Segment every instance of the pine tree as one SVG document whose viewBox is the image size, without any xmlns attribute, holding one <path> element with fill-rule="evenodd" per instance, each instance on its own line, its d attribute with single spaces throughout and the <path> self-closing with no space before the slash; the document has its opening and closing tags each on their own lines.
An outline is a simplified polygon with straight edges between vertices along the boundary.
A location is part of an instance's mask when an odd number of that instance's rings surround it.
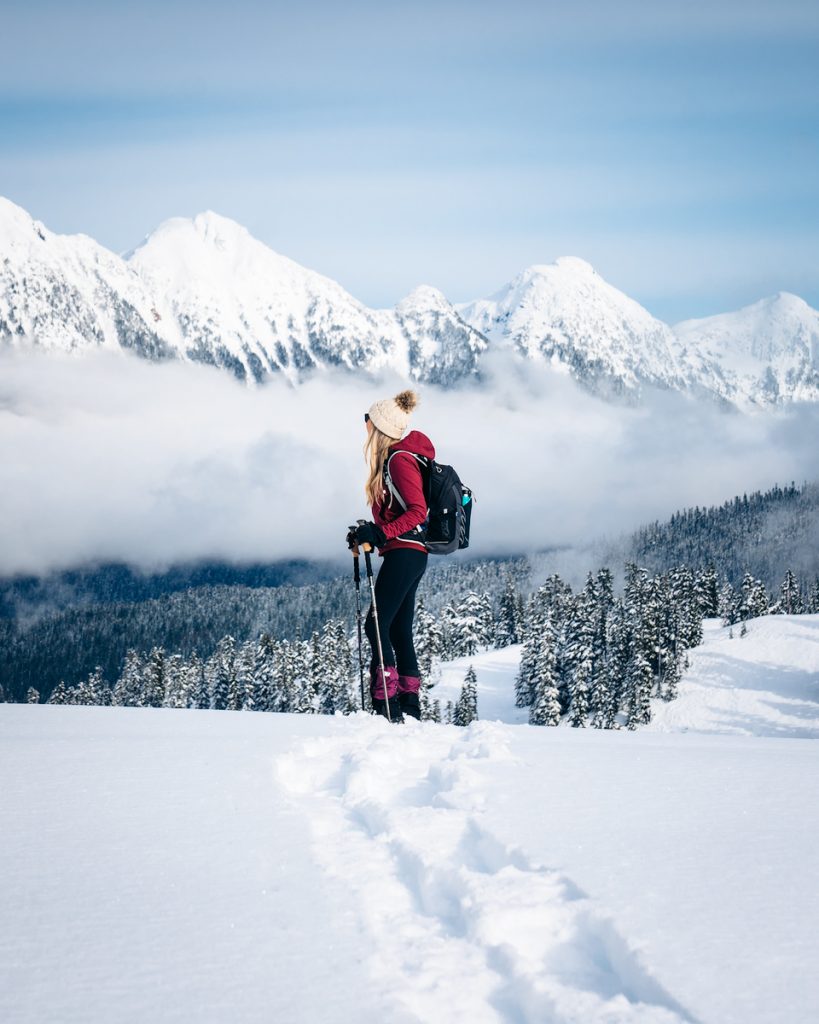
<svg viewBox="0 0 819 1024">
<path fill-rule="evenodd" d="M 115 706 L 122 706 L 133 707 L 140 706 L 142 701 L 143 679 L 145 668 L 141 657 L 135 650 L 129 649 L 126 653 L 122 672 L 113 689 L 112 702 Z"/>
<path fill-rule="evenodd" d="M 644 652 L 640 647 L 636 647 L 632 655 L 629 665 L 626 680 L 626 699 L 627 727 L 632 731 L 640 725 L 649 724 L 651 717 L 650 699 L 653 677 L 650 664 Z"/>
<path fill-rule="evenodd" d="M 180 654 L 174 654 L 167 657 L 165 661 L 165 692 L 162 706 L 168 708 L 186 708 L 186 698 L 183 687 L 183 675 L 185 667 L 184 660 Z"/>
<path fill-rule="evenodd" d="M 529 720 L 530 724 L 537 725 L 555 726 L 559 724 L 561 712 L 558 689 L 557 667 L 555 653 L 555 636 L 551 620 L 547 618 L 541 631 L 539 647 L 536 660 L 536 672 L 533 689 L 534 697 L 530 710 Z"/>
<path fill-rule="evenodd" d="M 789 567 L 786 572 L 779 591 L 779 606 L 782 612 L 789 615 L 802 613 L 804 609 L 799 581 L 791 569 Z"/>
<path fill-rule="evenodd" d="M 625 705 L 629 669 L 633 648 L 633 639 L 629 617 L 623 598 L 615 602 L 609 617 L 607 657 L 609 697 L 608 704 L 600 709 L 600 721 L 594 721 L 598 728 L 615 728 L 617 715 Z"/>
<path fill-rule="evenodd" d="M 250 684 L 246 689 L 246 701 L 245 706 L 248 710 L 263 711 L 274 711 L 274 699 L 276 660 L 276 651 L 274 639 L 267 633 L 262 633 L 255 647 L 252 677 Z"/>
<path fill-rule="evenodd" d="M 322 671 L 317 683 L 317 711 L 324 714 L 348 714 L 355 710 L 355 701 L 353 690 L 352 655 L 343 622 L 339 620 L 332 620 L 325 625 L 320 638 L 319 648 Z"/>
<path fill-rule="evenodd" d="M 456 657 L 464 656 L 471 657 L 475 655 L 480 647 L 488 645 L 491 639 L 492 628 L 491 615 L 491 608 L 487 599 L 471 591 L 458 606 L 451 618 L 450 628 L 451 644 Z"/>
<path fill-rule="evenodd" d="M 711 565 L 697 576 L 695 587 L 700 616 L 704 618 L 713 618 L 719 615 L 719 598 L 718 577 L 715 566 Z"/>
<path fill-rule="evenodd" d="M 311 669 L 313 658 L 311 642 L 298 640 L 289 646 L 289 664 L 290 710 L 299 713 L 316 713 L 316 698 L 313 675 Z"/>
<path fill-rule="evenodd" d="M 145 668 L 143 685 L 140 697 L 140 706 L 158 708 L 162 706 L 165 695 L 165 653 L 162 647 L 153 647 L 149 655 L 147 664 Z"/>
<path fill-rule="evenodd" d="M 730 582 L 726 581 L 720 589 L 719 604 L 719 614 L 722 620 L 723 627 L 726 625 L 731 626 L 739 621 L 739 600 Z"/>
<path fill-rule="evenodd" d="M 591 666 L 589 708 L 592 715 L 592 724 L 597 728 L 610 728 L 613 722 L 609 717 L 617 712 L 610 711 L 616 686 L 611 674 L 611 661 L 609 649 L 609 639 L 611 616 L 614 605 L 612 572 L 605 568 L 599 571 L 595 583 L 595 605 L 591 635 L 592 662 Z"/>
<path fill-rule="evenodd" d="M 40 695 L 38 691 L 33 687 L 29 687 L 26 693 L 26 704 L 40 704 Z"/>
<path fill-rule="evenodd" d="M 423 599 L 419 598 L 416 608 L 413 627 L 414 643 L 418 659 L 419 669 L 422 678 L 428 678 L 431 674 L 434 660 L 441 657 L 444 647 L 444 634 L 438 619 L 427 611 Z"/>
<path fill-rule="evenodd" d="M 210 694 L 211 707 L 216 710 L 226 710 L 229 706 L 232 688 L 235 694 L 235 685 L 234 681 L 236 668 L 235 639 L 230 635 L 226 635 L 219 642 L 214 652 L 208 659 L 205 666 L 205 673 Z"/>
<path fill-rule="evenodd" d="M 48 704 L 59 705 L 63 705 L 68 703 L 68 689 L 64 681 L 61 679 L 52 692 L 47 702 Z"/>
<path fill-rule="evenodd" d="M 494 644 L 497 649 L 521 642 L 522 638 L 523 601 L 515 586 L 512 576 L 507 576 L 502 594 L 498 619 L 495 625 L 494 636 Z"/>
<path fill-rule="evenodd" d="M 250 640 L 243 642 L 238 651 L 235 662 L 235 669 L 230 687 L 228 704 L 230 710 L 243 710 L 247 707 L 249 698 L 253 691 L 256 650 L 256 644 Z"/>
<path fill-rule="evenodd" d="M 477 680 L 474 668 L 470 665 L 465 677 L 460 696 L 455 705 L 452 720 L 455 726 L 467 726 L 478 719 L 477 696 Z"/>
<path fill-rule="evenodd" d="M 594 641 L 597 595 L 593 578 L 589 573 L 584 589 L 571 603 L 569 613 L 564 626 L 563 658 L 568 676 L 568 714 L 573 727 L 585 727 L 590 705 L 590 689 L 592 678 L 594 658 Z"/>
<path fill-rule="evenodd" d="M 191 707 L 205 710 L 210 708 L 210 692 L 204 664 L 198 656 L 194 655 L 189 667 L 191 679 Z"/>
<path fill-rule="evenodd" d="M 515 703 L 517 707 L 526 707 L 532 704 L 534 697 L 534 687 L 537 669 L 537 659 L 539 648 L 539 633 L 533 629 L 527 629 L 525 641 L 523 645 L 515 687 Z"/>
</svg>

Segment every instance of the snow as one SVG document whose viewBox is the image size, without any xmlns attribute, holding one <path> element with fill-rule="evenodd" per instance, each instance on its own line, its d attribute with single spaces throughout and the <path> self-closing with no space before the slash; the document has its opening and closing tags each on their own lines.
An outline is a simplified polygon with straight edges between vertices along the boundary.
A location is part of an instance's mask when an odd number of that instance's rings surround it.
<svg viewBox="0 0 819 1024">
<path fill-rule="evenodd" d="M 86 237 L 54 235 L 19 207 L 0 196 L 0 337 L 17 346 L 36 344 L 50 350 L 80 353 L 91 347 L 131 350 L 149 359 L 176 358 L 220 366 L 252 383 L 280 373 L 295 384 L 311 369 L 346 368 L 399 375 L 446 386 L 476 376 L 484 356 L 510 352 L 546 364 L 604 397 L 639 394 L 647 385 L 731 402 L 744 409 L 819 399 L 819 312 L 786 292 L 739 311 L 669 327 L 601 277 L 587 262 L 575 256 L 529 267 L 492 296 L 454 307 L 434 286 L 419 286 L 392 310 L 369 309 L 332 280 L 274 252 L 237 223 L 211 211 L 164 222 L 124 259 Z"/>
<path fill-rule="evenodd" d="M 647 729 L 666 732 L 691 731 L 708 733 L 819 738 L 819 615 L 770 615 L 748 621 L 746 636 L 740 636 L 741 626 L 723 627 L 718 619 L 704 620 L 704 643 L 688 653 L 690 667 L 683 675 L 678 697 L 671 702 L 652 699 L 652 720 Z M 482 651 L 475 656 L 456 659 L 437 668 L 440 678 L 431 692 L 443 708 L 447 701 L 457 701 L 468 668 L 472 665 L 477 674 L 480 719 L 520 724 L 528 721 L 528 711 L 514 706 L 514 683 L 520 659 L 521 644 L 502 649 Z"/>
<path fill-rule="evenodd" d="M 711 622 L 673 704 L 656 703 L 653 727 L 635 732 L 540 728 L 483 720 L 465 729 L 411 721 L 401 728 L 361 714 L 348 718 L 161 710 L 0 705 L 0 1019 L 18 1022 L 290 1020 L 424 1022 L 701 1022 L 753 1024 L 812 1020 L 819 994 L 815 965 L 819 950 L 819 864 L 815 856 L 819 769 L 815 729 L 819 704 L 819 615 L 755 619 L 742 639 Z M 456 695 L 469 663 L 476 668 L 482 717 L 521 719 L 510 692 L 519 652 L 510 647 L 443 667 L 434 696 Z"/>
<path fill-rule="evenodd" d="M 537 265 L 530 267 L 490 298 L 478 300 L 457 308 L 463 318 L 497 344 L 510 346 L 530 358 L 542 357 L 575 369 L 580 365 L 591 378 L 602 376 L 627 389 L 636 389 L 642 383 L 686 389 L 685 368 L 681 366 L 675 337 L 669 328 L 636 302 L 602 279 L 586 261 L 575 257 L 562 257 L 552 265 Z"/>
<path fill-rule="evenodd" d="M 797 296 L 782 292 L 734 312 L 685 321 L 675 326 L 674 331 L 682 344 L 699 354 L 703 360 L 722 375 L 724 395 L 742 406 L 748 403 L 815 400 L 819 381 L 819 313 Z"/>
<path fill-rule="evenodd" d="M 345 887 L 322 876 L 307 855 L 309 823 L 271 780 L 275 750 L 334 729 L 332 719 L 202 713 L 121 713 L 118 709 L 0 706 L 0 823 L 0 1020 L 10 1022 L 88 1022 L 325 1020 L 378 1019 L 362 960 L 370 950 Z"/>
<path fill-rule="evenodd" d="M 819 615 L 798 615 L 794 616 L 767 616 L 748 621 L 746 635 L 741 637 L 741 626 L 735 625 L 732 631 L 715 620 L 705 621 L 705 643 L 689 653 L 690 663 L 677 699 L 669 703 L 654 701 L 651 729 L 662 731 L 688 731 L 750 735 L 819 738 Z"/>
</svg>

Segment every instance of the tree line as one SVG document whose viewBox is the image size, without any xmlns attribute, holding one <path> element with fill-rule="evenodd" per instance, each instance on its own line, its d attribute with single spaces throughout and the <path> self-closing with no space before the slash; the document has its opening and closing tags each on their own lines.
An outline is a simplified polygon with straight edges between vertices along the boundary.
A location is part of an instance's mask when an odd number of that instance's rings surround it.
<svg viewBox="0 0 819 1024">
<path fill-rule="evenodd" d="M 515 695 L 517 706 L 528 708 L 531 724 L 633 729 L 650 721 L 652 696 L 672 701 L 687 663 L 686 652 L 701 642 L 703 618 L 718 616 L 730 626 L 764 614 L 819 612 L 819 578 L 808 589 L 790 569 L 774 594 L 748 572 L 737 589 L 712 567 L 697 573 L 683 566 L 653 576 L 633 562 L 627 566 L 622 594 L 616 596 L 613 575 L 607 568 L 590 575 L 577 593 L 556 573 L 526 596 L 517 577 L 507 572 L 499 595 L 470 591 L 432 613 L 421 598 L 413 625 L 422 676 L 422 718 L 465 726 L 478 717 L 477 678 L 470 665 L 458 700 L 441 705 L 433 693 L 438 663 L 470 657 L 490 647 L 523 644 Z M 209 655 L 170 653 L 158 645 L 143 653 L 129 648 L 118 676 L 111 680 L 98 665 L 81 681 L 70 686 L 62 679 L 47 698 L 47 703 L 329 714 L 348 714 L 361 708 L 358 657 L 349 623 L 336 617 L 305 640 L 275 638 L 267 631 L 240 643 L 230 634 L 223 636 Z M 39 703 L 40 691 L 30 686 L 24 699 Z"/>
</svg>

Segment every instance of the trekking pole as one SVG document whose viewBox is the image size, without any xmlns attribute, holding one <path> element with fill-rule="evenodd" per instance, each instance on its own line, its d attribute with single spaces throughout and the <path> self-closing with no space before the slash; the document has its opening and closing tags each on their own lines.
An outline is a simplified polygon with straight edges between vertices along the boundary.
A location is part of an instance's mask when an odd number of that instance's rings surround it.
<svg viewBox="0 0 819 1024">
<path fill-rule="evenodd" d="M 358 645 L 358 655 L 360 675 L 360 683 L 361 709 L 366 711 L 364 679 L 364 670 L 362 640 L 362 618 L 360 584 L 360 555 L 358 546 L 354 544 L 352 551 L 354 562 L 354 579 L 356 594 L 356 614 Z M 349 528 L 353 530 L 354 526 Z"/>
<path fill-rule="evenodd" d="M 386 714 L 387 720 L 391 723 L 391 716 L 389 704 L 389 696 L 387 692 L 387 683 L 379 625 L 374 581 L 372 569 L 371 556 L 372 546 L 365 542 L 362 546 L 364 553 L 367 576 L 371 595 L 372 607 L 377 643 Z M 365 520 L 359 520 L 359 525 L 364 524 Z"/>
</svg>

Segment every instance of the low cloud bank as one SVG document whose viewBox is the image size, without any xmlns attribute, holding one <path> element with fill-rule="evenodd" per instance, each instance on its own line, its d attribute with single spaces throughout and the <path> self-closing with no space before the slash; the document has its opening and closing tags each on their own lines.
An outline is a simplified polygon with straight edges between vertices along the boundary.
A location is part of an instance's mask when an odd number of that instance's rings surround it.
<svg viewBox="0 0 819 1024">
<path fill-rule="evenodd" d="M 363 498 L 363 414 L 374 399 L 394 393 L 403 385 L 397 379 L 374 382 L 359 375 L 319 376 L 295 390 L 281 381 L 252 391 L 213 369 L 174 363 L 156 365 L 114 352 L 75 357 L 12 350 L 0 356 L 0 574 L 39 573 L 94 561 L 123 560 L 151 571 L 185 559 L 218 558 L 239 561 L 345 557 L 344 536 L 349 523 L 368 514 Z M 744 491 L 819 477 L 819 407 L 795 407 L 786 412 L 741 416 L 657 392 L 638 408 L 612 406 L 581 392 L 565 374 L 496 362 L 488 384 L 449 391 L 424 386 L 412 425 L 432 437 L 441 460 L 453 463 L 477 496 L 472 535 L 475 554 L 489 555 L 587 543 L 593 536 L 616 534 L 689 505 L 718 503 Z"/>
</svg>

